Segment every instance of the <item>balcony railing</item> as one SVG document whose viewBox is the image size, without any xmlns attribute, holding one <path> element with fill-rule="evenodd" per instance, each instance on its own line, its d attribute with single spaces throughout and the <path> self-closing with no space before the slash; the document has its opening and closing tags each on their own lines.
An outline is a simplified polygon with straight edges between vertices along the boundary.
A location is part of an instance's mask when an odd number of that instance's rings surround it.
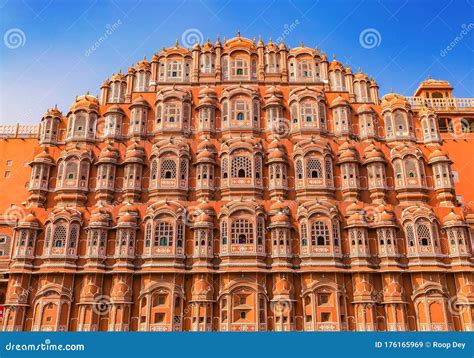
<svg viewBox="0 0 474 358">
<path fill-rule="evenodd" d="M 424 106 L 431 108 L 438 111 L 474 111 L 474 98 L 434 98 L 412 97 L 406 97 L 407 101 L 411 105 L 413 109 L 420 109 Z"/>
<path fill-rule="evenodd" d="M 37 138 L 39 134 L 39 125 L 25 125 L 15 124 L 13 125 L 0 125 L 0 138 Z"/>
</svg>

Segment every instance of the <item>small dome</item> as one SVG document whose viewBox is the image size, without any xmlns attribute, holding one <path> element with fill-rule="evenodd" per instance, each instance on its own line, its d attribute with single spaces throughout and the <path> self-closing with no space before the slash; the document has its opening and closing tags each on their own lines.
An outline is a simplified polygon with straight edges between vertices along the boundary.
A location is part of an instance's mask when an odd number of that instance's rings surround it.
<svg viewBox="0 0 474 358">
<path fill-rule="evenodd" d="M 104 159 L 106 159 L 117 160 L 119 156 L 119 151 L 111 145 L 109 144 L 102 149 L 99 155 L 99 160 Z"/>
<path fill-rule="evenodd" d="M 429 156 L 429 161 L 443 159 L 449 160 L 448 159 L 447 153 L 440 149 L 441 148 L 436 148 Z"/>
<path fill-rule="evenodd" d="M 359 211 L 352 214 L 347 220 L 347 224 L 350 225 L 360 225 L 364 226 L 367 224 L 365 214 L 364 216 L 363 211 Z"/>
<path fill-rule="evenodd" d="M 283 279 L 278 280 L 275 286 L 273 293 L 275 295 L 288 295 L 290 294 L 292 290 L 292 286 L 291 285 L 286 278 L 281 278 Z"/>
<path fill-rule="evenodd" d="M 377 147 L 372 143 L 364 149 L 364 158 L 367 160 L 374 160 L 378 159 L 384 161 L 385 161 L 385 157 L 381 149 Z"/>
<path fill-rule="evenodd" d="M 196 218 L 196 222 L 202 222 L 213 223 L 213 220 L 211 216 L 203 212 Z"/>
<path fill-rule="evenodd" d="M 288 206 L 285 202 L 281 201 L 277 201 L 273 203 L 272 203 L 270 207 L 270 211 L 279 212 L 285 212 L 288 210 Z"/>
<path fill-rule="evenodd" d="M 122 73 L 121 70 L 116 74 L 114 74 L 112 75 L 110 80 L 113 82 L 118 81 L 125 81 L 125 77 Z"/>
<path fill-rule="evenodd" d="M 215 154 L 207 150 L 203 150 L 197 154 L 197 159 L 214 159 L 215 155 Z"/>
<path fill-rule="evenodd" d="M 340 95 L 334 99 L 331 103 L 330 107 L 332 108 L 338 106 L 349 106 L 349 102 Z"/>
<path fill-rule="evenodd" d="M 138 142 L 134 142 L 128 146 L 126 150 L 126 159 L 133 158 L 137 158 L 142 159 L 144 155 L 144 148 L 137 143 Z"/>
<path fill-rule="evenodd" d="M 207 201 L 204 201 L 199 204 L 198 203 L 198 208 L 203 211 L 205 211 L 214 212 L 214 208 L 212 204 L 211 203 Z"/>
<path fill-rule="evenodd" d="M 122 108 L 118 105 L 116 104 L 114 104 L 107 108 L 105 114 L 110 113 L 116 113 L 125 114 L 125 113 Z"/>
<path fill-rule="evenodd" d="M 359 161 L 358 157 L 358 153 L 356 149 L 350 144 L 346 142 L 339 147 L 338 156 L 340 162 L 357 162 Z"/>
<path fill-rule="evenodd" d="M 195 295 L 205 295 L 209 293 L 212 289 L 212 288 L 208 282 L 203 279 L 200 279 L 196 281 L 192 288 L 192 294 Z"/>
<path fill-rule="evenodd" d="M 331 70 L 329 71 L 339 69 L 341 70 L 343 69 L 343 65 L 338 61 L 334 57 L 332 61 L 329 66 L 329 70 Z"/>
<path fill-rule="evenodd" d="M 141 95 L 136 98 L 136 99 L 132 101 L 132 106 L 140 106 L 149 107 L 149 105 L 145 98 Z"/>
<path fill-rule="evenodd" d="M 461 215 L 457 214 L 452 210 L 449 214 L 443 217 L 442 221 L 444 225 L 455 224 L 462 224 L 464 223 L 463 219 Z"/>
<path fill-rule="evenodd" d="M 357 112 L 358 114 L 374 112 L 370 105 L 366 104 L 362 104 L 358 109 Z"/>
<path fill-rule="evenodd" d="M 54 163 L 54 160 L 50 154 L 44 150 L 35 156 L 33 161 L 49 162 Z"/>
<path fill-rule="evenodd" d="M 39 224 L 39 222 L 35 215 L 33 213 L 29 213 L 22 221 L 24 223 L 35 224 Z"/>
<path fill-rule="evenodd" d="M 289 217 L 283 213 L 281 212 L 275 215 L 271 216 L 270 220 L 272 223 L 281 222 L 287 222 L 289 221 Z"/>
<path fill-rule="evenodd" d="M 355 201 L 353 203 L 347 206 L 346 211 L 348 213 L 362 211 L 364 210 L 363 204 L 359 202 Z"/>
<path fill-rule="evenodd" d="M 71 105 L 70 109 L 71 113 L 79 110 L 92 111 L 98 112 L 99 108 L 99 105 L 98 98 L 89 94 L 84 95 L 76 97 L 76 98 L 75 102 Z"/>
<path fill-rule="evenodd" d="M 286 157 L 284 153 L 280 150 L 279 149 L 275 149 L 268 155 L 268 159 L 284 159 Z"/>
<path fill-rule="evenodd" d="M 147 60 L 145 56 L 144 59 L 138 62 L 136 68 L 137 71 L 142 70 L 150 70 L 150 64 Z"/>
<path fill-rule="evenodd" d="M 44 115 L 43 114 L 43 118 L 50 117 L 57 117 L 61 118 L 62 116 L 62 112 L 60 112 L 56 105 L 55 107 L 48 109 Z"/>
<path fill-rule="evenodd" d="M 119 210 L 119 214 L 134 212 L 134 213 L 138 213 L 138 211 L 139 211 L 137 206 L 130 203 L 126 203 L 126 204 L 122 206 Z"/>
<path fill-rule="evenodd" d="M 136 223 L 136 217 L 135 217 L 131 215 L 127 214 L 119 218 L 118 222 L 121 223 Z"/>
</svg>

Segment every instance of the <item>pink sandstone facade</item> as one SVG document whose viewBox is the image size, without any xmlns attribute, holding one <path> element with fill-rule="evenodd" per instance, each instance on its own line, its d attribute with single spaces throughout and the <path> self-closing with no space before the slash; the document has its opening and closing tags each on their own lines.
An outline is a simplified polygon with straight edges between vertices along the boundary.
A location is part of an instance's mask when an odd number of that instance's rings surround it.
<svg viewBox="0 0 474 358">
<path fill-rule="evenodd" d="M 412 98 L 392 93 L 379 99 L 377 82 L 361 72 L 354 73 L 335 59 L 329 61 L 324 53 L 302 46 L 290 49 L 285 46 L 238 37 L 183 49 L 178 43 L 109 78 L 102 84 L 100 97 L 88 94 L 77 97 L 67 113 L 55 107 L 46 111 L 39 126 L 0 126 L 0 213 L 0 301 L 2 308 L 1 328 L 7 331 L 338 331 L 473 330 L 474 298 L 473 254 L 474 202 L 473 179 L 474 99 L 453 98 L 449 82 L 430 79 L 423 81 Z"/>
</svg>

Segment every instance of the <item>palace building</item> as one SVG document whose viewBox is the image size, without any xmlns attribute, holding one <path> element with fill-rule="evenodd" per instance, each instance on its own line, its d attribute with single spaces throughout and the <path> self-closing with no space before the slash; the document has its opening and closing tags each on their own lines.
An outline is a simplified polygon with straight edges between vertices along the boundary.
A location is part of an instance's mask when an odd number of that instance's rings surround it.
<svg viewBox="0 0 474 358">
<path fill-rule="evenodd" d="M 0 125 L 0 278 L 1 330 L 8 331 L 419 331 L 474 330 L 474 259 L 473 254 L 474 204 L 474 98 L 453 98 L 453 88 L 447 81 L 426 79 L 411 97 L 392 93 L 380 97 L 376 80 L 304 45 L 290 49 L 283 44 L 250 40 L 239 35 L 233 39 L 193 45 L 192 50 L 177 44 L 112 75 L 100 86 L 100 97 L 89 94 L 77 96 L 68 110 L 48 109 L 38 125 Z"/>
</svg>

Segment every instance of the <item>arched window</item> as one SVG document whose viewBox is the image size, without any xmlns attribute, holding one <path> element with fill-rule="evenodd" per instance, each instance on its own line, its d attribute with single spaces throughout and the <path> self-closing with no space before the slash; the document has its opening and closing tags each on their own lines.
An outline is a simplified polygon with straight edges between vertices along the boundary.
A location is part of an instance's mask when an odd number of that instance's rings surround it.
<svg viewBox="0 0 474 358">
<path fill-rule="evenodd" d="M 154 246 L 172 246 L 173 244 L 174 229 L 172 224 L 163 221 L 159 221 L 155 224 L 154 241 Z"/>
<path fill-rule="evenodd" d="M 170 159 L 166 159 L 162 161 L 161 166 L 161 179 L 175 179 L 176 177 L 176 162 Z"/>
<path fill-rule="evenodd" d="M 77 179 L 78 169 L 78 165 L 77 161 L 73 160 L 75 161 L 69 161 L 66 165 L 66 173 L 65 178 L 68 179 Z"/>
<path fill-rule="evenodd" d="M 231 244 L 254 244 L 254 238 L 253 223 L 249 220 L 244 218 L 240 218 L 232 222 L 231 227 Z"/>
<path fill-rule="evenodd" d="M 306 169 L 307 177 L 310 178 L 322 178 L 322 168 L 321 161 L 318 159 L 308 159 L 306 165 Z"/>
<path fill-rule="evenodd" d="M 311 63 L 307 60 L 303 60 L 298 63 L 298 77 L 302 79 L 308 79 L 312 78 L 312 68 Z"/>
<path fill-rule="evenodd" d="M 60 224 L 55 227 L 55 228 L 53 236 L 53 247 L 58 247 L 56 248 L 64 247 L 66 242 L 67 232 L 66 226 L 64 224 Z"/>
<path fill-rule="evenodd" d="M 312 223 L 311 228 L 311 241 L 312 245 L 322 246 L 330 244 L 329 239 L 329 230 L 327 225 L 322 221 L 316 221 Z"/>
<path fill-rule="evenodd" d="M 431 237 L 430 230 L 427 224 L 423 223 L 418 223 L 417 226 L 417 234 L 418 242 L 420 246 L 427 246 L 431 245 Z"/>
<path fill-rule="evenodd" d="M 175 60 L 173 60 L 168 62 L 168 68 L 167 77 L 170 78 L 181 78 L 182 76 L 182 63 Z"/>
<path fill-rule="evenodd" d="M 317 107 L 315 104 L 310 101 L 305 101 L 300 104 L 300 107 L 302 122 L 316 122 L 318 118 Z"/>
<path fill-rule="evenodd" d="M 233 178 L 251 178 L 252 176 L 252 162 L 250 158 L 246 156 L 237 156 L 233 158 L 232 157 L 231 168 L 231 174 Z"/>
<path fill-rule="evenodd" d="M 248 64 L 246 60 L 242 58 L 238 57 L 232 62 L 233 68 L 233 75 L 236 76 L 247 76 L 248 74 Z"/>
<path fill-rule="evenodd" d="M 414 158 L 407 158 L 405 161 L 405 167 L 406 177 L 409 178 L 418 178 L 417 164 L 417 160 Z"/>
</svg>

